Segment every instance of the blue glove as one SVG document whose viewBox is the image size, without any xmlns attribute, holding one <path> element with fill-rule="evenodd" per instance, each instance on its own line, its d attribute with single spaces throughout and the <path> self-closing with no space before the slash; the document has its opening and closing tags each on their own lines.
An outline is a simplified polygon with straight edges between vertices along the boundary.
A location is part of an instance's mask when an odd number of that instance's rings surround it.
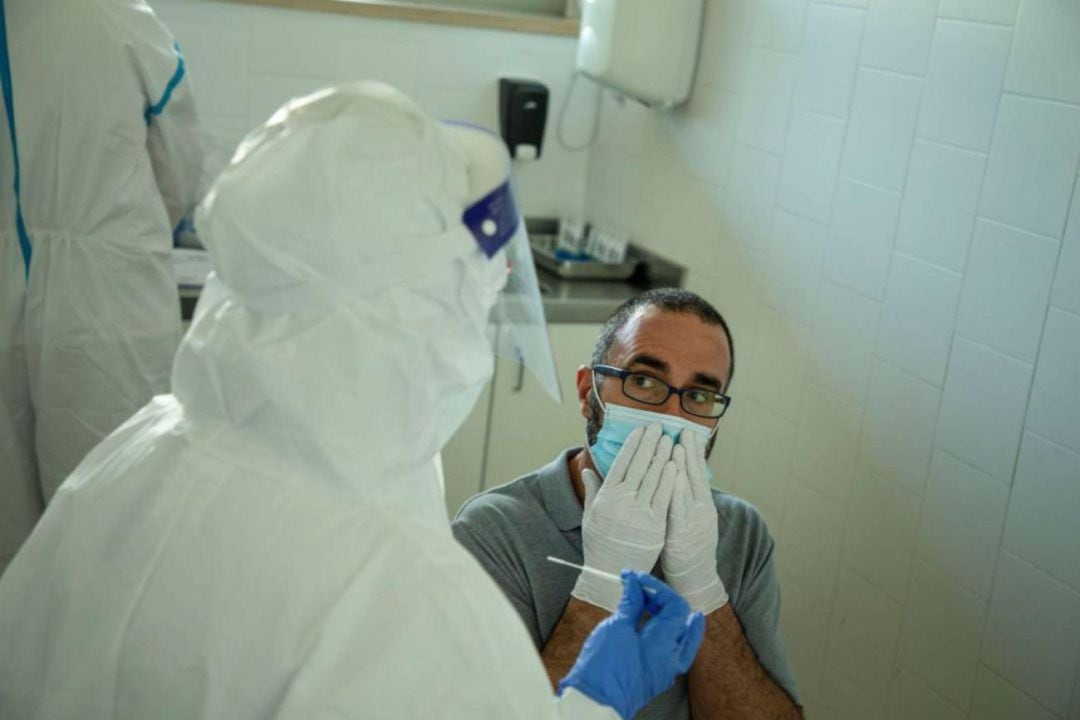
<svg viewBox="0 0 1080 720">
<path fill-rule="evenodd" d="M 596 627 L 586 641 L 573 668 L 559 684 L 559 694 L 572 687 L 599 703 L 612 707 L 625 720 L 632 717 L 654 697 L 672 686 L 677 676 L 689 670 L 704 635 L 704 617 L 698 612 L 691 613 L 688 603 L 665 583 L 646 573 L 626 570 L 622 574 L 623 594 L 616 612 Z M 653 617 L 638 629 L 644 609 Z"/>
</svg>

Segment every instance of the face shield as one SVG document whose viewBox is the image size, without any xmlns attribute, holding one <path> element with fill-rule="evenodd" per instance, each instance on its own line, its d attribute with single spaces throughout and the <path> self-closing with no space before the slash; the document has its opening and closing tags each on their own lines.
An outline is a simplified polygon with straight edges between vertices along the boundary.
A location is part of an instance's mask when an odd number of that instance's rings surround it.
<svg viewBox="0 0 1080 720">
<path fill-rule="evenodd" d="M 529 238 L 514 195 L 510 173 L 510 161 L 505 146 L 499 138 L 485 129 L 470 125 L 446 122 L 444 126 L 468 157 L 468 184 L 470 201 L 461 219 L 491 263 L 506 263 L 509 277 L 489 315 L 489 336 L 495 353 L 523 364 L 528 368 L 546 392 L 558 403 L 561 399 Z"/>
</svg>

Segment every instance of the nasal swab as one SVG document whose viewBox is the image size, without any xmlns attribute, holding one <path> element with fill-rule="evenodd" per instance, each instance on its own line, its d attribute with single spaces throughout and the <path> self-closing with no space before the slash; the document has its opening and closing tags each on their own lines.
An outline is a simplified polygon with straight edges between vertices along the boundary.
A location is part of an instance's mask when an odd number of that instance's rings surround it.
<svg viewBox="0 0 1080 720">
<path fill-rule="evenodd" d="M 587 566 L 573 563 L 563 559 L 552 556 L 547 556 L 547 560 L 557 564 L 573 568 L 617 583 L 622 584 L 622 580 L 619 576 Z M 644 592 L 650 595 L 655 595 L 657 591 L 653 588 L 647 587 L 643 587 Z"/>
</svg>

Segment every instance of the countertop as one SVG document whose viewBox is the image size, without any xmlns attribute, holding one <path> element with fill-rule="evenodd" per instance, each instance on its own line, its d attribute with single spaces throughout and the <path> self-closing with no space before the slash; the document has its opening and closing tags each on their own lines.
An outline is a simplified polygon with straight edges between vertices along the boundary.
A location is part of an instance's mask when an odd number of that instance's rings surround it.
<svg viewBox="0 0 1080 720">
<path fill-rule="evenodd" d="M 542 270 L 537 271 L 546 320 L 550 323 L 581 324 L 599 324 L 605 322 L 621 304 L 644 291 L 647 287 L 624 282 L 577 280 L 565 280 Z"/>
</svg>

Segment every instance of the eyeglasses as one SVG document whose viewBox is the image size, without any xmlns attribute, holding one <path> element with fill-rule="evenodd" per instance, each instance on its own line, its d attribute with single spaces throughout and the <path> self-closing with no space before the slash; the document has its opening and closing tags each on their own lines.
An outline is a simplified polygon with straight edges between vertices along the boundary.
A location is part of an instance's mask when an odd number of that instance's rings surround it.
<svg viewBox="0 0 1080 720">
<path fill-rule="evenodd" d="M 672 394 L 679 396 L 681 408 L 689 414 L 704 418 L 717 419 L 723 416 L 731 402 L 731 398 L 723 393 L 705 388 L 697 387 L 676 388 L 650 374 L 630 371 L 606 365 L 598 365 L 591 367 L 594 374 L 594 386 L 596 382 L 595 374 L 619 378 L 622 382 L 622 392 L 629 398 L 642 403 L 656 406 L 663 405 Z"/>
</svg>

